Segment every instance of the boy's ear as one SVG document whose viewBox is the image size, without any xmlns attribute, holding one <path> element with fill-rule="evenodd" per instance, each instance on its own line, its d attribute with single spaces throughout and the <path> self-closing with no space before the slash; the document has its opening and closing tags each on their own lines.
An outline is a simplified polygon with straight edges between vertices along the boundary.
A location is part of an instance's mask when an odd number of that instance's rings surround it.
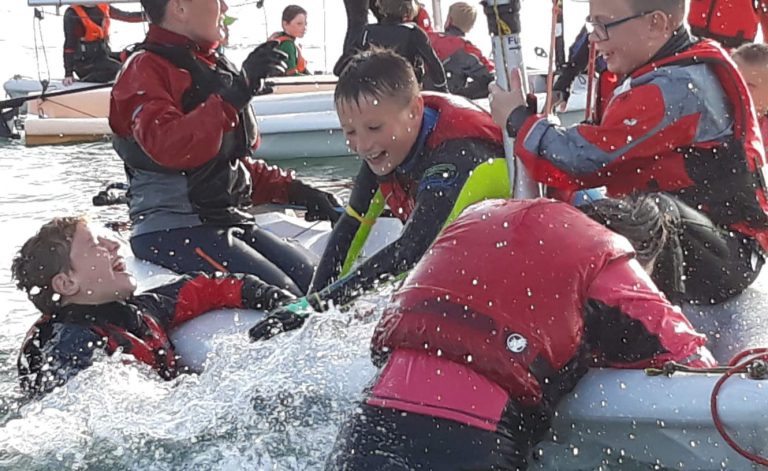
<svg viewBox="0 0 768 471">
<path fill-rule="evenodd" d="M 67 273 L 58 273 L 51 279 L 51 286 L 54 292 L 62 296 L 71 296 L 77 293 L 79 289 L 79 285 L 77 281 Z"/>
<path fill-rule="evenodd" d="M 413 117 L 419 117 L 419 118 L 423 115 L 424 107 L 424 103 L 423 98 L 420 93 L 419 95 L 415 96 L 411 102 L 409 115 Z"/>
</svg>

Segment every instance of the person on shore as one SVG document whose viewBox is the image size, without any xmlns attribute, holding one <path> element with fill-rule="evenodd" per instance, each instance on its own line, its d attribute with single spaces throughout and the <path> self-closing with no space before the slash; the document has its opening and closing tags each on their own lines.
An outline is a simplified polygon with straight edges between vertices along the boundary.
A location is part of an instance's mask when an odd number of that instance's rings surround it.
<svg viewBox="0 0 768 471">
<path fill-rule="evenodd" d="M 114 133 L 113 146 L 124 163 L 129 182 L 129 213 L 132 224 L 131 247 L 136 256 L 180 273 L 217 270 L 218 264 L 233 272 L 254 274 L 271 284 L 285 288 L 297 295 L 305 294 L 316 265 L 314 256 L 299 245 L 282 239 L 258 227 L 247 210 L 252 205 L 267 203 L 294 204 L 306 207 L 308 219 L 337 219 L 339 202 L 331 194 L 314 188 L 296 179 L 293 173 L 251 158 L 249 151 L 258 144 L 259 137 L 250 103 L 251 98 L 262 91 L 265 78 L 284 71 L 286 56 L 273 40 L 258 46 L 246 58 L 240 71 L 223 56 L 214 52 L 221 38 L 221 20 L 227 9 L 225 3 L 218 0 L 179 2 L 175 0 L 142 0 L 151 22 L 147 37 L 124 67 L 111 92 L 109 123 Z"/>
</svg>

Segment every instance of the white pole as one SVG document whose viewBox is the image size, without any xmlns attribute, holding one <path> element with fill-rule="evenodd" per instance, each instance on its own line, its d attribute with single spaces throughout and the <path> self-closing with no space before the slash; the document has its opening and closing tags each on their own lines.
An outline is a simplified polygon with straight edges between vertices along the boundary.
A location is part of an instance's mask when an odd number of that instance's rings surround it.
<svg viewBox="0 0 768 471">
<path fill-rule="evenodd" d="M 433 20 L 433 29 L 436 31 L 443 31 L 443 23 L 441 7 L 441 0 L 432 0 L 432 4 L 433 14 L 432 16 Z"/>
<path fill-rule="evenodd" d="M 496 81 L 502 89 L 509 89 L 508 77 L 511 71 L 518 69 L 522 72 L 522 85 L 526 94 L 528 90 L 528 81 L 523 61 L 520 33 L 520 8 L 521 0 L 484 0 L 483 5 L 488 21 L 488 28 L 491 35 L 493 57 L 496 69 Z M 513 184 L 512 197 L 521 199 L 537 197 L 541 195 L 539 185 L 529 177 L 522 163 L 514 155 L 514 139 L 510 138 L 504 128 L 505 140 L 504 144 L 510 182 Z"/>
</svg>

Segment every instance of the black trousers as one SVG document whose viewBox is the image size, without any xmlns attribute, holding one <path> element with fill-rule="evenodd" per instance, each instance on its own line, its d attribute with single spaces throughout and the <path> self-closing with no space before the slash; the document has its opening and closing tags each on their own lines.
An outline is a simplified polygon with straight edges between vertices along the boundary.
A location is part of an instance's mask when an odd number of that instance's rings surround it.
<svg viewBox="0 0 768 471">
<path fill-rule="evenodd" d="M 213 272 L 217 269 L 198 253 L 198 249 L 231 272 L 252 274 L 271 284 L 287 289 L 297 296 L 305 295 L 316 266 L 316 257 L 298 244 L 284 240 L 273 234 L 254 225 L 242 225 L 227 227 L 202 225 L 196 227 L 154 232 L 131 238 L 131 247 L 136 257 L 162 266 L 179 273 L 202 272 Z"/>
<path fill-rule="evenodd" d="M 473 427 L 449 420 L 384 408 L 361 404 L 358 409 L 343 425 L 333 449 L 326 463 L 326 471 L 389 471 L 422 470 L 449 471 L 526 470 L 527 459 L 532 449 L 534 432 L 528 431 L 526 427 L 511 428 L 511 433 L 503 434 Z M 549 423 L 536 425 L 547 427 Z"/>
<path fill-rule="evenodd" d="M 115 79 L 122 66 L 121 62 L 111 55 L 105 54 L 99 55 L 88 60 L 75 61 L 74 70 L 79 80 L 87 82 L 104 83 L 109 82 Z"/>
</svg>

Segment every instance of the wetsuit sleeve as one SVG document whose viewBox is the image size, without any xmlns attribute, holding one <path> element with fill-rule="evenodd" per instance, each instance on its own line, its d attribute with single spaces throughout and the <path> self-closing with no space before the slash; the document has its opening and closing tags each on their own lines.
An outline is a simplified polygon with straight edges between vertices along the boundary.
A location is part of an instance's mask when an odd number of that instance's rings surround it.
<svg viewBox="0 0 768 471">
<path fill-rule="evenodd" d="M 610 262 L 595 278 L 589 286 L 585 323 L 585 338 L 589 346 L 598 351 L 599 363 L 617 367 L 635 368 L 650 366 L 661 366 L 667 361 L 677 361 L 696 367 L 714 366 L 716 362 L 705 346 L 707 338 L 696 331 L 679 308 L 670 304 L 635 259 L 622 258 Z"/>
<path fill-rule="evenodd" d="M 469 41 L 465 41 L 464 49 L 467 53 L 472 55 L 476 57 L 485 67 L 489 73 L 493 73 L 495 70 L 495 65 L 488 58 L 483 55 L 482 51 Z"/>
<path fill-rule="evenodd" d="M 722 89 L 713 74 L 695 76 L 702 70 L 685 72 L 682 67 L 667 74 L 659 74 L 647 83 L 635 86 L 612 98 L 600 124 L 581 124 L 565 128 L 549 121 L 545 115 L 532 115 L 523 107 L 516 108 L 508 118 L 507 129 L 511 136 L 516 136 L 515 155 L 522 160 L 534 179 L 555 188 L 568 190 L 608 185 L 628 171 L 635 173 L 638 161 L 669 153 L 671 149 L 689 146 L 695 142 L 712 142 L 732 134 L 732 119 L 729 112 L 729 105 Z M 693 77 L 705 77 L 700 89 L 692 85 Z"/>
<path fill-rule="evenodd" d="M 429 76 L 432 83 L 432 89 L 436 91 L 448 93 L 447 80 L 443 66 L 432 47 L 428 37 L 424 31 L 417 27 L 412 29 L 411 33 L 417 53 L 423 59 Z"/>
<path fill-rule="evenodd" d="M 364 290 L 371 288 L 378 281 L 385 278 L 399 275 L 411 269 L 418 262 L 441 231 L 454 207 L 459 195 L 471 172 L 479 162 L 485 161 L 498 154 L 482 142 L 465 140 L 452 140 L 444 143 L 429 155 L 422 156 L 431 160 L 435 163 L 425 170 L 419 184 L 413 212 L 406 223 L 400 236 L 396 241 L 385 247 L 361 264 L 353 273 L 333 284 L 318 294 L 322 301 L 332 301 L 337 305 L 346 303 Z"/>
<path fill-rule="evenodd" d="M 297 50 L 294 41 L 290 40 L 285 40 L 280 43 L 278 47 L 281 51 L 285 52 L 288 56 L 286 60 L 286 75 L 295 75 L 297 66 L 298 56 Z"/>
<path fill-rule="evenodd" d="M 356 52 L 364 49 L 363 38 L 367 31 L 364 25 L 359 34 L 350 41 L 349 48 L 345 50 L 334 66 L 333 71 L 333 75 L 340 76 L 348 62 Z"/>
<path fill-rule="evenodd" d="M 32 397 L 39 397 L 66 383 L 69 379 L 93 364 L 93 354 L 95 350 L 104 346 L 101 338 L 91 330 L 73 324 L 57 324 L 49 327 L 52 331 L 50 336 L 41 345 L 33 339 L 26 342 L 18 361 L 18 370 L 20 385 L 25 394 Z"/>
<path fill-rule="evenodd" d="M 289 193 L 290 185 L 295 179 L 295 175 L 293 171 L 287 171 L 276 165 L 269 165 L 262 160 L 256 160 L 246 157 L 241 160 L 251 175 L 252 183 L 251 202 L 256 205 L 268 203 L 287 204 L 289 199 Z"/>
<path fill-rule="evenodd" d="M 230 308 L 256 309 L 268 311 L 274 309 L 284 302 L 295 298 L 291 294 L 280 288 L 266 283 L 254 275 L 238 274 L 230 274 L 215 276 L 200 273 L 195 275 L 180 277 L 176 282 L 148 291 L 149 294 L 156 294 L 175 300 L 172 313 L 155 313 L 155 316 L 165 328 L 172 328 L 212 310 Z"/>
<path fill-rule="evenodd" d="M 232 124 L 238 122 L 238 110 L 215 93 L 209 96 L 203 103 L 187 113 L 183 113 L 181 103 L 183 94 L 192 83 L 189 74 L 169 64 L 165 59 L 147 52 L 142 52 L 132 57 L 120 75 L 111 95 L 109 123 L 116 135 L 123 137 L 132 136 L 145 152 L 159 165 L 174 170 L 194 169 L 213 159 L 219 152 L 224 135 L 236 129 Z"/>
<path fill-rule="evenodd" d="M 348 214 L 344 213 L 334 226 L 333 230 L 317 268 L 309 288 L 310 293 L 323 289 L 336 280 L 340 273 L 353 240 L 361 224 L 358 220 Z M 357 213 L 365 217 L 371 202 L 378 188 L 378 183 L 375 175 L 370 169 L 367 164 L 363 163 L 354 183 L 348 204 Z"/>
<path fill-rule="evenodd" d="M 74 73 L 75 53 L 80 46 L 80 39 L 84 34 L 84 30 L 81 22 L 76 12 L 70 8 L 65 11 L 63 20 L 64 36 L 64 41 L 63 56 L 65 73 L 65 77 L 71 77 Z"/>
<path fill-rule="evenodd" d="M 147 20 L 143 12 L 127 12 L 125 11 L 110 5 L 109 10 L 111 20 L 112 19 L 119 21 L 131 23 L 139 23 Z"/>
</svg>

